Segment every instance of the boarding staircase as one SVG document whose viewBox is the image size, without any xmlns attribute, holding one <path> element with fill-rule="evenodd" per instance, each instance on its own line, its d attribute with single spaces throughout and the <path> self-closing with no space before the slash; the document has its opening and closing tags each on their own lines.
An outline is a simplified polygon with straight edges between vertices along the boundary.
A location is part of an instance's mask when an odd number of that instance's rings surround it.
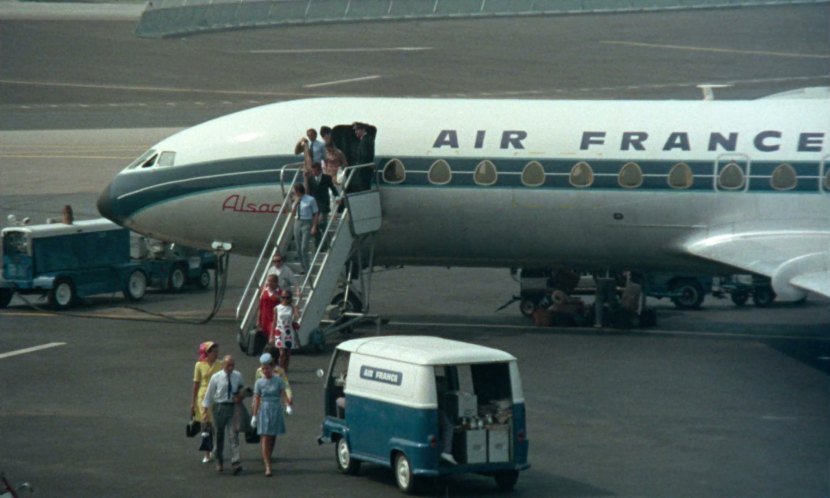
<svg viewBox="0 0 830 498">
<path fill-rule="evenodd" d="M 300 311 L 299 329 L 294 332 L 299 346 L 321 351 L 327 334 L 348 327 L 365 316 L 368 306 L 357 312 L 340 313 L 342 306 L 332 305 L 331 301 L 341 285 L 345 285 L 342 299 L 347 300 L 353 278 L 352 271 L 354 265 L 346 263 L 357 260 L 358 272 L 366 265 L 371 269 L 374 238 L 381 225 L 380 193 L 377 184 L 366 190 L 342 195 L 343 209 L 339 214 L 334 208 L 324 229 L 319 246 L 315 250 L 308 273 L 300 276 L 294 295 L 294 303 Z M 303 162 L 283 166 L 280 173 L 280 182 L 285 206 L 278 213 L 237 307 L 236 313 L 240 334 L 256 327 L 259 298 L 267 276 L 273 256 L 278 252 L 287 257 L 290 253 L 289 248 L 293 239 L 293 218 L 288 201 L 288 192 L 286 188 L 303 179 Z M 347 191 L 352 178 L 363 168 L 373 167 L 372 163 L 346 167 L 343 192 Z M 363 252 L 368 249 L 369 255 L 368 265 L 363 264 Z M 364 288 L 364 296 L 368 298 L 368 290 Z M 285 181 L 290 176 L 290 182 Z"/>
</svg>

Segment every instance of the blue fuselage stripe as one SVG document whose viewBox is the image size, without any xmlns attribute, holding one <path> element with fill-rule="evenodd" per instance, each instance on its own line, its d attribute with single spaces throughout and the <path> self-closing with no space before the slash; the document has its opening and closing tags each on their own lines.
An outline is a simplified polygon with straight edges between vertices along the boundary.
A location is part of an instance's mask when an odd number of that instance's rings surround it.
<svg viewBox="0 0 830 498">
<path fill-rule="evenodd" d="M 590 162 L 594 180 L 589 187 L 575 187 L 570 181 L 571 168 L 579 161 L 572 159 L 494 159 L 498 177 L 495 183 L 486 187 L 477 186 L 474 177 L 475 169 L 482 160 L 463 158 L 448 160 L 452 174 L 449 183 L 437 185 L 430 182 L 428 171 L 437 158 L 417 157 L 396 157 L 405 165 L 406 177 L 400 183 L 382 181 L 383 187 L 480 188 L 509 188 L 595 191 L 600 190 L 632 191 L 711 192 L 717 190 L 716 164 L 711 161 L 686 161 L 692 172 L 693 183 L 686 189 L 672 188 L 667 182 L 670 171 L 679 161 L 637 161 L 643 175 L 643 183 L 635 188 L 623 188 L 619 182 L 619 174 L 626 160 L 599 160 Z M 114 205 L 114 214 L 120 217 L 128 217 L 148 207 L 171 200 L 216 190 L 244 187 L 267 186 L 278 187 L 280 182 L 279 172 L 283 165 L 297 162 L 297 156 L 269 156 L 227 160 L 130 172 L 117 176 L 110 193 L 117 201 Z M 797 184 L 789 190 L 777 190 L 771 185 L 772 173 L 782 162 L 770 161 L 739 165 L 747 178 L 747 188 L 738 191 L 788 194 L 797 193 L 824 193 L 822 164 L 818 162 L 789 162 L 796 174 Z M 541 163 L 545 173 L 544 183 L 530 188 L 522 183 L 522 171 L 532 160 Z M 383 166 L 393 158 L 377 158 L 378 178 L 383 179 Z"/>
</svg>

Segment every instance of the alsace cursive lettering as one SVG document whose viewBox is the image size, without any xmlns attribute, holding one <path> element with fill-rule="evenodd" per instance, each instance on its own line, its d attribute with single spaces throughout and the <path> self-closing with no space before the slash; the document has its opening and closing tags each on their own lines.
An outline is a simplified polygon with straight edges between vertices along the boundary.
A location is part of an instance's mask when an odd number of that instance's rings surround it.
<svg viewBox="0 0 830 498">
<path fill-rule="evenodd" d="M 229 211 L 245 213 L 263 213 L 274 214 L 279 211 L 281 204 L 277 203 L 262 203 L 258 204 L 254 202 L 248 202 L 247 196 L 241 196 L 238 194 L 232 194 L 225 199 L 222 205 L 222 211 Z"/>
</svg>

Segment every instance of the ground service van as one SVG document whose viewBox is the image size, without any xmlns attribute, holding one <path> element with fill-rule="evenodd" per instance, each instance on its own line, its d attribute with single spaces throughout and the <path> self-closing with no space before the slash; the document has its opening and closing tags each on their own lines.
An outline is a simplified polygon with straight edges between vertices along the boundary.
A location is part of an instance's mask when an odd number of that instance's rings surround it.
<svg viewBox="0 0 830 498">
<path fill-rule="evenodd" d="M 216 268 L 216 257 L 213 253 L 169 244 L 140 236 L 104 218 L 76 221 L 70 224 L 60 223 L 15 226 L 2 229 L 2 272 L 0 276 L 0 308 L 7 307 L 14 294 L 45 294 L 51 307 L 60 310 L 66 309 L 79 300 L 91 295 L 121 292 L 132 302 L 142 299 L 148 287 L 156 287 L 171 292 L 178 292 L 188 283 L 192 282 L 200 288 L 206 288 L 211 284 L 208 270 Z"/>
<path fill-rule="evenodd" d="M 146 270 L 141 263 L 130 259 L 130 231 L 102 218 L 97 220 L 79 221 L 72 224 L 56 223 L 52 224 L 10 227 L 2 229 L 2 278 L 0 282 L 0 308 L 7 306 L 14 292 L 21 294 L 47 293 L 49 305 L 57 309 L 67 309 L 78 299 L 86 296 L 121 291 L 129 299 L 135 301 L 142 299 L 145 293 L 148 280 Z"/>
<path fill-rule="evenodd" d="M 403 492 L 412 493 L 425 479 L 461 473 L 476 473 L 494 477 L 499 489 L 509 490 L 516 484 L 520 470 L 529 469 L 524 396 L 516 358 L 504 351 L 472 344 L 426 336 L 379 336 L 346 341 L 337 346 L 325 377 L 325 412 L 320 443 L 334 442 L 337 466 L 344 474 L 357 474 L 362 461 L 392 467 L 397 485 Z"/>
</svg>

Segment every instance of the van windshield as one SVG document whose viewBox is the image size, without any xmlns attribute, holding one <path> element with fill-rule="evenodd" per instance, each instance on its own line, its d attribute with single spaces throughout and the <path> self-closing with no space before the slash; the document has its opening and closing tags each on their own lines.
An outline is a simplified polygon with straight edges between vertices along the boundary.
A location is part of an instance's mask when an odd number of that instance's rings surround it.
<svg viewBox="0 0 830 498">
<path fill-rule="evenodd" d="M 8 256 L 23 255 L 29 255 L 29 240 L 25 232 L 7 231 L 3 235 L 3 254 Z"/>
</svg>

